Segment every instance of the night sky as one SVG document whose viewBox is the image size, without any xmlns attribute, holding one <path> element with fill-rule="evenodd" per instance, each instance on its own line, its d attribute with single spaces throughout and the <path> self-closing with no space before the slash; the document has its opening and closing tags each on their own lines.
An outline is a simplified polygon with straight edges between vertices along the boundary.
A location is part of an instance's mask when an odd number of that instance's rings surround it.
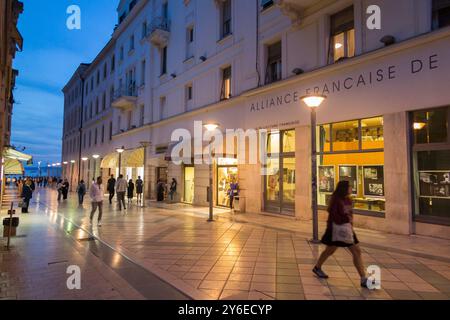
<svg viewBox="0 0 450 320">
<path fill-rule="evenodd" d="M 16 102 L 13 112 L 12 137 L 11 144 L 33 156 L 35 165 L 40 160 L 43 164 L 61 162 L 61 152 L 64 100 L 62 89 L 81 62 L 91 62 L 107 42 L 112 33 L 116 20 L 116 10 L 119 0 L 22 0 L 24 4 L 24 12 L 19 19 L 19 29 L 24 39 L 24 47 L 23 52 L 18 52 L 13 67 L 19 70 L 19 75 L 14 93 Z M 66 21 L 69 16 L 66 12 L 67 7 L 74 4 L 81 7 L 81 30 L 69 30 L 66 26 Z"/>
</svg>

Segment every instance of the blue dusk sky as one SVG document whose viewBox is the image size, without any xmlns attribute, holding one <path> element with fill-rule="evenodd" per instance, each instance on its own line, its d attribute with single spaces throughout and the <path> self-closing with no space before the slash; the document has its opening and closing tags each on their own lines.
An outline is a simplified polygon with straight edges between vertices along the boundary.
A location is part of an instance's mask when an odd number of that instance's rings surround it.
<svg viewBox="0 0 450 320">
<path fill-rule="evenodd" d="M 117 20 L 116 11 L 119 0 L 22 0 L 24 4 L 24 12 L 19 19 L 19 29 L 24 39 L 24 45 L 23 52 L 18 52 L 13 66 L 19 70 L 19 75 L 14 93 L 16 102 L 13 112 L 11 144 L 19 148 L 26 148 L 25 153 L 33 155 L 35 165 L 39 161 L 53 163 L 61 161 L 61 153 L 64 100 L 62 89 L 81 62 L 91 62 L 107 42 L 111 35 Z M 70 5 L 78 5 L 81 9 L 81 30 L 69 30 L 66 26 L 66 21 L 69 16 L 66 11 Z"/>
</svg>

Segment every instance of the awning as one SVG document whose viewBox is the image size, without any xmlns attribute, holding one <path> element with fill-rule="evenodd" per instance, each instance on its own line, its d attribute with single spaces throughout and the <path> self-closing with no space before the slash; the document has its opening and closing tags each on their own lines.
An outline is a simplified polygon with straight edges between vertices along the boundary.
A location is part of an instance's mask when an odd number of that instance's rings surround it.
<svg viewBox="0 0 450 320">
<path fill-rule="evenodd" d="M 144 148 L 137 148 L 139 149 L 127 150 L 122 154 L 122 167 L 128 167 L 133 168 L 144 167 Z"/>
<path fill-rule="evenodd" d="M 24 173 L 24 169 L 22 164 L 19 160 L 13 159 L 6 159 L 4 163 L 4 174 L 7 175 L 23 175 Z"/>
<path fill-rule="evenodd" d="M 114 153 L 109 154 L 103 158 L 102 162 L 101 163 L 101 168 L 104 169 L 116 169 L 114 168 L 118 167 L 118 153 L 114 152 Z"/>
<path fill-rule="evenodd" d="M 129 167 L 133 168 L 144 167 L 144 148 L 137 148 L 139 149 L 126 150 L 122 153 L 121 160 L 121 167 L 124 168 Z M 101 168 L 106 169 L 116 169 L 119 165 L 119 155 L 116 151 L 104 157 L 101 164 Z"/>
<path fill-rule="evenodd" d="M 32 156 L 27 155 L 12 148 L 5 148 L 4 152 L 3 153 L 3 157 L 6 159 L 12 159 L 20 161 L 28 161 L 32 160 Z"/>
</svg>

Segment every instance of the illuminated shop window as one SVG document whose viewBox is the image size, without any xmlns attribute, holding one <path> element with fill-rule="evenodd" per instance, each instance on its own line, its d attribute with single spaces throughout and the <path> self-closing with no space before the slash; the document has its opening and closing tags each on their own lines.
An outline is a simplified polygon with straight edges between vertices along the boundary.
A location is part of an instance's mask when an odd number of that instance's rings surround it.
<svg viewBox="0 0 450 320">
<path fill-rule="evenodd" d="M 337 62 L 345 58 L 353 57 L 355 54 L 355 41 L 354 18 L 354 10 L 352 6 L 339 12 L 330 17 L 330 46 L 329 44 L 330 52 L 330 63 Z"/>
<path fill-rule="evenodd" d="M 415 218 L 436 223 L 443 222 L 447 224 L 450 220 L 450 143 L 448 131 L 448 126 L 450 113 L 448 107 L 412 112 L 410 126 L 413 139 L 412 153 L 414 188 L 414 206 Z"/>
<path fill-rule="evenodd" d="M 320 205 L 326 206 L 338 182 L 342 180 L 349 181 L 353 191 L 354 206 L 356 210 L 376 212 L 381 213 L 385 211 L 384 161 L 383 117 L 372 118 L 322 125 L 318 127 L 319 144 L 318 169 L 318 200 Z"/>
</svg>

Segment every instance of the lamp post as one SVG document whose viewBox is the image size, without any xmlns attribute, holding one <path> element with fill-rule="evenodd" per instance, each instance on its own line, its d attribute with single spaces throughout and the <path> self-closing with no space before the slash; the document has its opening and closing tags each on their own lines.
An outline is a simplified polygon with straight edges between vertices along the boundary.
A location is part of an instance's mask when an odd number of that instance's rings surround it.
<svg viewBox="0 0 450 320">
<path fill-rule="evenodd" d="M 85 164 L 87 160 L 88 162 L 88 158 L 87 157 L 83 157 L 81 158 L 83 165 L 83 170 L 82 168 L 83 174 L 84 177 L 85 169 L 86 165 Z M 88 171 L 86 183 L 89 183 L 89 173 Z"/>
<path fill-rule="evenodd" d="M 210 142 L 209 149 L 209 153 L 211 157 L 211 160 L 209 166 L 209 188 L 208 192 L 209 208 L 209 217 L 208 222 L 212 222 L 214 221 L 213 210 L 213 163 L 212 150 L 212 146 Z M 210 133 L 216 130 L 219 126 L 218 124 L 214 123 L 209 123 L 204 125 L 204 128 Z"/>
<path fill-rule="evenodd" d="M 146 207 L 145 206 L 145 201 L 146 193 L 145 195 L 146 190 L 145 186 L 146 180 L 146 175 L 145 177 L 146 170 L 147 154 L 147 150 L 150 145 L 150 142 L 144 141 L 143 141 L 139 143 L 144 149 L 144 160 L 143 158 L 144 163 L 143 178 L 142 176 L 143 181 L 143 185 L 142 203 L 142 208 Z"/>
<path fill-rule="evenodd" d="M 70 182 L 71 187 L 71 191 L 73 191 L 73 180 L 74 170 L 74 166 L 76 162 L 75 160 L 72 160 L 70 161 L 71 165 L 71 184 Z"/>
<path fill-rule="evenodd" d="M 93 179 L 96 180 L 96 168 L 97 162 L 96 164 L 97 159 L 101 158 L 99 157 L 101 156 L 96 154 L 92 156 L 94 160 L 94 166 Z"/>
<path fill-rule="evenodd" d="M 39 179 L 41 176 L 41 163 L 43 162 L 39 161 L 38 162 L 38 171 Z"/>
<path fill-rule="evenodd" d="M 121 173 L 122 159 L 122 155 L 125 150 L 125 147 L 122 146 L 121 148 L 117 148 L 116 151 L 118 153 L 119 157 L 118 175 L 119 177 Z"/>
<path fill-rule="evenodd" d="M 313 229 L 313 236 L 312 243 L 319 243 L 318 213 L 317 192 L 317 162 L 316 127 L 316 110 L 323 102 L 326 98 L 326 96 L 318 95 L 309 95 L 301 98 L 302 101 L 310 108 L 311 112 L 311 162 L 312 192 L 311 197 L 312 207 Z"/>
</svg>

